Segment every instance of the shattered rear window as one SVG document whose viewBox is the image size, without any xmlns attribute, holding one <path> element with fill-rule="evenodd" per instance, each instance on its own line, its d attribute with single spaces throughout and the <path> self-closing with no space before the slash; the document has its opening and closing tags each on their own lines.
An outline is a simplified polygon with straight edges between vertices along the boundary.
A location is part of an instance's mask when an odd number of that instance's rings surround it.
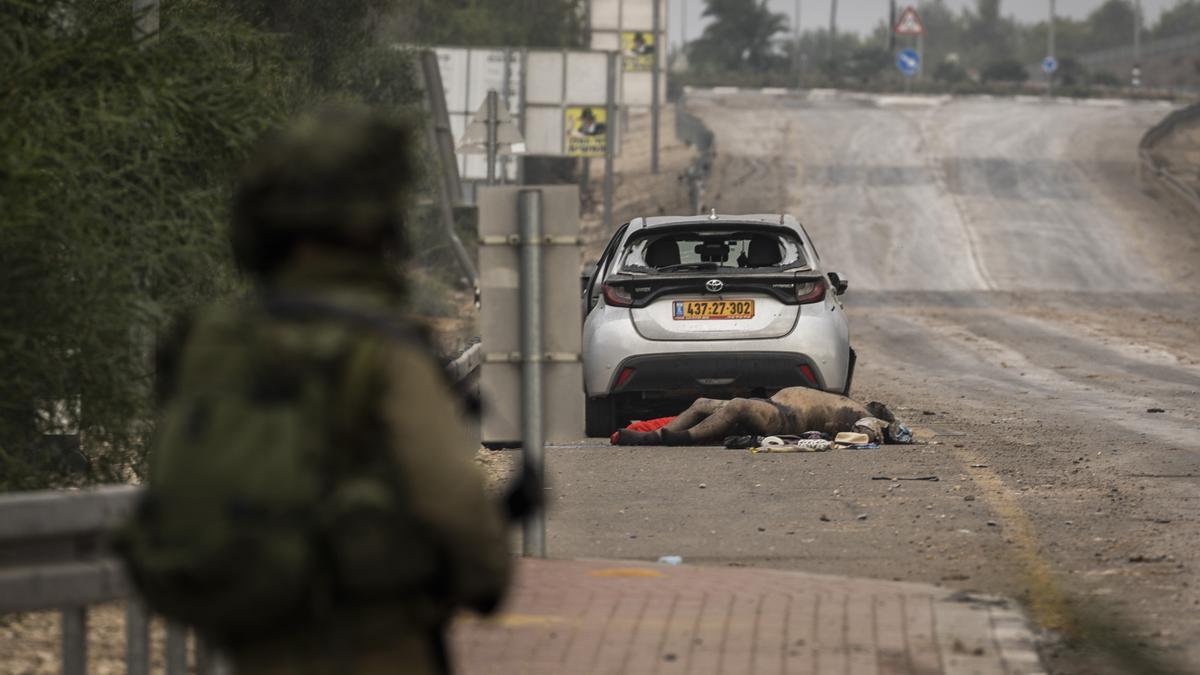
<svg viewBox="0 0 1200 675">
<path fill-rule="evenodd" d="M 659 233 L 652 232 L 632 238 L 625 246 L 621 254 L 620 271 L 645 273 L 696 270 L 757 271 L 789 269 L 807 265 L 801 242 L 796 236 L 776 230 L 727 230 L 676 230 Z"/>
</svg>

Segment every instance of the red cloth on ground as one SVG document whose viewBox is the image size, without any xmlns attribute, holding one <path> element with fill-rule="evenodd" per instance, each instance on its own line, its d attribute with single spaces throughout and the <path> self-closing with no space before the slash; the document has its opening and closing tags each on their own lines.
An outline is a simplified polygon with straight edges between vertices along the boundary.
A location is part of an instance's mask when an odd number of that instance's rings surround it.
<svg viewBox="0 0 1200 675">
<path fill-rule="evenodd" d="M 624 428 L 641 432 L 648 432 L 656 430 L 665 426 L 675 419 L 676 416 L 671 416 L 642 421 L 635 421 Z M 610 437 L 610 445 L 617 445 L 618 432 L 614 432 Z"/>
<path fill-rule="evenodd" d="M 650 420 L 640 421 L 635 421 L 628 425 L 626 428 L 636 431 L 645 432 L 653 431 L 665 426 L 675 419 L 677 416 L 670 416 L 668 417 L 663 417 Z"/>
</svg>

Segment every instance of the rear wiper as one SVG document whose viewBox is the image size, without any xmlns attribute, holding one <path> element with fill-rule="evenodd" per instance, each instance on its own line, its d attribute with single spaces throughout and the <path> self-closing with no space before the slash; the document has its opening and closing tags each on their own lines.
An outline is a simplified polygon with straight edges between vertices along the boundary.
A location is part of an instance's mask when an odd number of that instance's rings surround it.
<svg viewBox="0 0 1200 675">
<path fill-rule="evenodd" d="M 690 263 L 684 263 L 669 265 L 657 268 L 658 272 L 670 271 L 711 269 L 718 269 L 721 267 L 719 263 L 711 262 L 692 262 Z"/>
</svg>

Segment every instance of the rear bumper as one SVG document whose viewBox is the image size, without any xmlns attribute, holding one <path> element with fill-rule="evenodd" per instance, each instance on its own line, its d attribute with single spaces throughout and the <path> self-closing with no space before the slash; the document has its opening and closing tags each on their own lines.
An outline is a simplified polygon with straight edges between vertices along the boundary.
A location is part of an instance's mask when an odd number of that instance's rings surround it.
<svg viewBox="0 0 1200 675">
<path fill-rule="evenodd" d="M 826 388 L 821 372 L 812 359 L 800 354 L 775 352 L 710 352 L 706 353 L 677 353 L 634 356 L 624 360 L 614 371 L 608 389 L 609 395 L 660 392 L 704 394 L 726 394 L 732 392 L 748 392 L 756 389 L 775 390 L 795 386 Z"/>
</svg>

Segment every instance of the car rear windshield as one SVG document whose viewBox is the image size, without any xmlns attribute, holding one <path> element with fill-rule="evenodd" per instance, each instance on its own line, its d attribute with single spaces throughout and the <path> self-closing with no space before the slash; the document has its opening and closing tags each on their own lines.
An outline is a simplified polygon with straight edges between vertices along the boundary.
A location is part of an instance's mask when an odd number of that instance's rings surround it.
<svg viewBox="0 0 1200 675">
<path fill-rule="evenodd" d="M 807 265 L 802 246 L 797 236 L 777 230 L 719 230 L 698 229 L 644 234 L 631 238 L 622 251 L 620 271 L 645 273 L 695 270 L 751 270 L 788 269 Z"/>
</svg>

